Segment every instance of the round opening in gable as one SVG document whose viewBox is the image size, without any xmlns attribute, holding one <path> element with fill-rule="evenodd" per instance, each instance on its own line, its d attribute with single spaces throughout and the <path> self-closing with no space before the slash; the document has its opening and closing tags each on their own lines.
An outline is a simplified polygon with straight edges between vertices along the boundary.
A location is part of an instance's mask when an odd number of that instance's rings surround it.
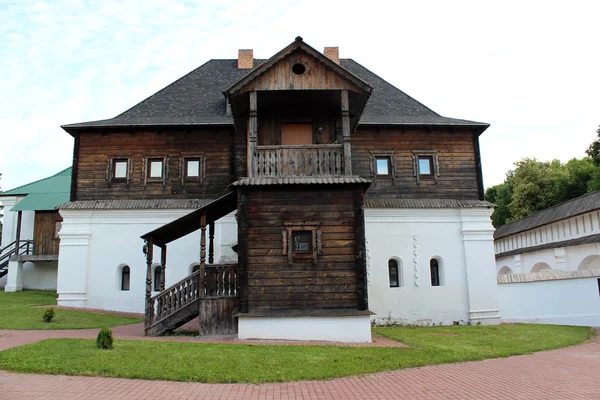
<svg viewBox="0 0 600 400">
<path fill-rule="evenodd" d="M 306 69 L 305 65 L 301 63 L 295 63 L 292 67 L 292 72 L 297 75 L 301 75 L 305 73 Z"/>
</svg>

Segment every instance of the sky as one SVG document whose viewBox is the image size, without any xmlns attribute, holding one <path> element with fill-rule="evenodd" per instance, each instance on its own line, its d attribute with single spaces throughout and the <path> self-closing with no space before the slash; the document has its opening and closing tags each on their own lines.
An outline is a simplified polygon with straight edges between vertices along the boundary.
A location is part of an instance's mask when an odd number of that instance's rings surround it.
<svg viewBox="0 0 600 400">
<path fill-rule="evenodd" d="M 247 1 L 126 1 L 0 0 L 0 167 L 2 191 L 54 174 L 71 165 L 73 140 L 59 125 L 114 117 L 212 58 L 236 58 L 238 48 L 252 48 L 256 58 L 268 58 L 300 36 L 309 44 L 320 51 L 326 46 L 339 46 L 341 58 L 351 58 L 443 116 L 491 123 L 480 139 L 484 186 L 500 184 L 513 163 L 527 156 L 541 160 L 581 158 L 595 137 L 600 120 L 600 1 L 388 1 Z"/>
</svg>

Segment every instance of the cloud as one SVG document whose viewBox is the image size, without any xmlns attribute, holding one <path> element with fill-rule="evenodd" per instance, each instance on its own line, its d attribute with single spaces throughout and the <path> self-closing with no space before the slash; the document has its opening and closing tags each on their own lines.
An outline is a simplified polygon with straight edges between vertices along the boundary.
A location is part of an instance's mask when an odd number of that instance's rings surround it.
<svg viewBox="0 0 600 400">
<path fill-rule="evenodd" d="M 444 116 L 489 122 L 493 126 L 480 137 L 485 185 L 499 184 L 512 163 L 528 155 L 542 159 L 582 157 L 600 122 L 600 83 L 597 72 L 600 56 L 596 50 L 598 5 L 594 2 L 565 2 L 397 1 L 292 1 L 225 1 L 211 2 L 175 1 L 113 1 L 91 2 L 58 0 L 48 1 L 0 1 L 0 86 L 3 92 L 0 102 L 3 126 L 0 149 L 1 186 L 6 189 L 47 176 L 71 164 L 72 138 L 60 128 L 61 124 L 114 117 L 211 58 L 236 58 L 238 48 L 254 48 L 256 57 L 269 57 L 300 35 L 316 49 L 338 44 L 342 57 L 352 58 Z"/>
</svg>

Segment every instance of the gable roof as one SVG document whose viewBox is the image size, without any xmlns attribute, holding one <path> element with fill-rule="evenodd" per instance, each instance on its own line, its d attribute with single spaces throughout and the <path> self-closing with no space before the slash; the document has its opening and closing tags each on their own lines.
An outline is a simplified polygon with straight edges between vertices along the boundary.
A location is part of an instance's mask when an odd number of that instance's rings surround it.
<svg viewBox="0 0 600 400">
<path fill-rule="evenodd" d="M 10 211 L 17 211 L 32 210 L 36 211 L 53 210 L 59 205 L 69 201 L 70 193 L 72 166 L 49 177 L 2 192 L 0 192 L 0 196 L 12 196 L 25 195 L 26 197 L 15 205 Z"/>
<path fill-rule="evenodd" d="M 344 68 L 304 42 L 299 35 L 292 43 L 270 58 L 253 69 L 246 75 L 235 83 L 225 91 L 228 96 L 235 94 L 247 84 L 262 74 L 289 55 L 298 50 L 302 51 L 308 54 L 324 64 L 328 68 L 329 68 L 367 93 L 372 92 L 372 86 L 363 80 L 354 75 Z"/>
<path fill-rule="evenodd" d="M 588 212 L 600 209 L 600 191 L 596 191 L 545 209 L 538 212 L 530 216 L 499 227 L 494 234 L 494 239 L 498 239 L 552 223 L 578 215 Z"/>
<path fill-rule="evenodd" d="M 227 104 L 223 91 L 250 74 L 255 70 L 238 69 L 236 59 L 216 60 L 214 58 L 116 117 L 108 119 L 64 125 L 62 126 L 69 134 L 90 128 L 122 128 L 140 126 L 166 127 L 173 126 L 234 126 L 233 116 L 227 114 Z M 340 59 L 340 70 L 345 70 L 374 88 L 358 125 L 404 125 L 470 127 L 482 132 L 490 125 L 485 123 L 443 117 L 417 101 L 370 71 L 352 59 Z M 255 59 L 253 64 L 256 69 L 267 60 Z"/>
</svg>

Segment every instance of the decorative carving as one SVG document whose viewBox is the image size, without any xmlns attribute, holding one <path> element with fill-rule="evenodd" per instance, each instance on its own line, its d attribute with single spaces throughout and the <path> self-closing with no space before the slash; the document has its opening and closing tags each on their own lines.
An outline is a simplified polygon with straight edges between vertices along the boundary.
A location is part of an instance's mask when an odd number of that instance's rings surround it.
<svg viewBox="0 0 600 400">
<path fill-rule="evenodd" d="M 321 222 L 283 222 L 287 230 L 282 231 L 282 255 L 288 255 L 288 263 L 292 264 L 293 258 L 292 233 L 295 231 L 312 231 L 312 260 L 315 265 L 317 262 L 317 255 L 321 253 L 322 244 L 321 243 L 321 232 L 318 228 Z"/>
<path fill-rule="evenodd" d="M 419 287 L 418 263 L 418 238 L 415 234 L 413 237 L 413 258 L 414 280 L 414 285 L 415 287 Z"/>
</svg>

